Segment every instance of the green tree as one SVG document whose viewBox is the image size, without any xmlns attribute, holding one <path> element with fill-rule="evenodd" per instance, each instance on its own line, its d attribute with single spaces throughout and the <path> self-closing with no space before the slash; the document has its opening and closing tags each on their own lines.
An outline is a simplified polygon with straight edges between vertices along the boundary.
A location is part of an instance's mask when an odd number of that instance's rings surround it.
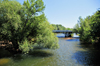
<svg viewBox="0 0 100 66">
<path fill-rule="evenodd" d="M 31 50 L 29 49 L 33 49 L 34 45 L 37 45 L 48 48 L 56 48 L 60 47 L 58 45 L 57 38 L 52 32 L 52 28 L 51 30 L 52 26 L 47 22 L 47 20 L 43 11 L 45 7 L 43 1 L 41 0 L 28 0 L 23 2 L 25 3 L 22 5 L 20 4 L 16 1 L 2 1 L 0 5 L 0 34 L 2 38 L 3 41 L 5 39 L 10 41 L 12 42 L 15 49 L 19 49 L 18 48 L 24 52 L 27 52 Z"/>
<path fill-rule="evenodd" d="M 40 27 L 38 27 L 39 29 L 37 39 L 39 39 L 37 42 L 39 45 L 43 47 L 56 49 L 58 46 L 59 48 L 58 43 L 58 38 L 54 36 L 56 35 L 53 33 L 52 32 L 53 28 L 52 25 L 50 25 L 48 21 L 46 21 L 44 22 L 39 24 Z M 45 25 L 45 26 L 44 27 L 44 25 Z M 46 30 L 46 28 L 47 28 L 47 29 Z"/>
<path fill-rule="evenodd" d="M 91 17 L 89 16 L 87 17 L 84 19 L 83 20 L 80 16 L 79 19 L 78 23 L 75 25 L 75 26 L 73 31 L 80 34 L 80 40 L 84 41 L 82 42 L 88 43 L 92 41 L 90 40 L 91 38 L 90 34 L 91 35 L 90 29 L 91 31 L 90 26 L 90 21 Z"/>
<path fill-rule="evenodd" d="M 97 42 L 100 42 L 100 11 L 99 9 L 96 13 L 91 16 L 87 16 L 87 17 L 83 19 L 80 17 L 79 16 L 79 21 L 78 22 L 75 26 L 75 27 L 73 31 L 80 34 L 80 38 L 83 42 L 88 43 L 92 43 L 93 44 Z"/>
<path fill-rule="evenodd" d="M 2 1 L 2 3 L 0 5 L 0 33 L 2 36 L 2 40 L 6 40 L 4 39 L 12 41 L 14 45 L 15 48 L 16 46 L 16 50 L 18 48 L 18 44 L 17 43 L 18 39 L 19 39 L 17 35 L 19 31 L 20 28 L 21 30 L 21 23 L 22 23 L 20 15 L 19 16 L 18 12 L 21 8 L 21 6 L 18 2 L 14 1 Z"/>
<path fill-rule="evenodd" d="M 60 24 L 52 24 L 52 25 L 54 28 L 54 30 L 72 30 L 69 28 L 67 28 L 63 26 Z"/>
<path fill-rule="evenodd" d="M 100 44 L 100 10 L 96 11 L 96 12 L 93 16 L 92 14 L 91 20 L 91 24 L 90 25 L 92 30 L 91 31 L 91 35 L 95 41 L 97 40 Z"/>
</svg>

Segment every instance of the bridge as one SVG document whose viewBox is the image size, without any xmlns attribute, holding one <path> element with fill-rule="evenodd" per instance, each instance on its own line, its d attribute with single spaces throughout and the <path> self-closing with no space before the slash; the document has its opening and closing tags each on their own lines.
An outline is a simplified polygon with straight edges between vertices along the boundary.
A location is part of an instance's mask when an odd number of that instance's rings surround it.
<svg viewBox="0 0 100 66">
<path fill-rule="evenodd" d="M 64 33 L 65 35 L 65 37 L 71 37 L 71 35 L 73 32 L 69 30 L 53 30 L 54 33 Z"/>
</svg>

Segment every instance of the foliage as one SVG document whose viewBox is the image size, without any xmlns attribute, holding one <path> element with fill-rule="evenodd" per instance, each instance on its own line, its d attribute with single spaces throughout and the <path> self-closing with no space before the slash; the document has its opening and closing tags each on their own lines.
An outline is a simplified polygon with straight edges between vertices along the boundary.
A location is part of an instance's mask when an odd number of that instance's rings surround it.
<svg viewBox="0 0 100 66">
<path fill-rule="evenodd" d="M 54 30 L 72 30 L 72 28 L 67 28 L 63 26 L 60 24 L 52 24 L 52 25 L 54 28 Z"/>
<path fill-rule="evenodd" d="M 90 24 L 92 31 L 91 32 L 94 39 L 97 37 L 100 37 L 100 10 L 98 10 L 95 14 L 91 16 L 91 24 Z"/>
<path fill-rule="evenodd" d="M 78 23 L 75 25 L 75 26 L 73 30 L 74 32 L 79 33 L 80 37 L 81 40 L 86 43 L 92 43 L 99 42 L 100 41 L 99 37 L 100 39 L 100 12 L 99 9 L 96 13 L 91 16 L 88 16 L 84 19 L 83 20 L 80 16 L 79 19 Z"/>
<path fill-rule="evenodd" d="M 43 47 L 50 48 L 56 48 L 60 47 L 58 45 L 57 37 L 52 33 L 53 28 L 48 22 L 43 11 L 45 7 L 43 1 L 41 0 L 30 0 L 24 1 L 24 4 L 22 5 L 16 1 L 10 1 L 6 0 L 8 1 L 2 1 L 0 5 L 0 38 L 1 36 L 2 40 L 6 40 L 4 39 L 11 41 L 13 44 L 15 49 L 19 49 L 18 48 L 24 52 L 29 52 L 31 48 L 32 49 L 33 49 L 32 47 L 36 44 Z"/>
<path fill-rule="evenodd" d="M 28 53 L 30 50 L 31 49 L 33 49 L 32 45 L 32 41 L 31 43 L 26 39 L 20 43 L 18 43 L 19 45 L 19 49 L 23 51 L 24 52 Z"/>
<path fill-rule="evenodd" d="M 59 47 L 57 41 L 58 43 L 58 39 L 59 38 L 55 37 L 54 33 L 52 33 L 53 28 L 52 25 L 50 25 L 48 21 L 46 21 L 44 22 L 39 24 L 40 28 L 39 26 L 39 30 L 40 30 L 42 31 L 38 31 L 38 36 L 36 38 L 38 39 L 37 43 L 41 45 L 40 46 L 48 48 L 51 48 L 56 49 L 56 47 Z M 45 26 L 44 27 L 44 25 L 45 25 Z M 47 29 L 46 30 L 46 28 L 47 28 Z M 46 40 L 46 41 L 45 42 L 45 40 Z"/>
</svg>

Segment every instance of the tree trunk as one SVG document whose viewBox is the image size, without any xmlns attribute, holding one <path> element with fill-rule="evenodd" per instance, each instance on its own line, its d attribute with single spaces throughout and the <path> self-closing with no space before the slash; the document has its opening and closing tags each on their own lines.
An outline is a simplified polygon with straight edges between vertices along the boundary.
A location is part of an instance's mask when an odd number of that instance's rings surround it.
<svg viewBox="0 0 100 66">
<path fill-rule="evenodd" d="M 19 48 L 18 41 L 16 40 L 12 40 L 12 43 L 15 50 Z"/>
</svg>

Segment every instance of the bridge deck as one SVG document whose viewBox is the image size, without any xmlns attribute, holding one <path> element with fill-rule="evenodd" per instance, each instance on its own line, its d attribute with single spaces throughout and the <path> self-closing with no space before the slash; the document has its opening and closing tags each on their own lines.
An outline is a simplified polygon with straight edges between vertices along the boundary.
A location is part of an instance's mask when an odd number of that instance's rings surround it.
<svg viewBox="0 0 100 66">
<path fill-rule="evenodd" d="M 65 31 L 65 33 L 69 32 L 73 32 L 69 30 L 53 30 L 54 33 L 64 33 Z"/>
</svg>

